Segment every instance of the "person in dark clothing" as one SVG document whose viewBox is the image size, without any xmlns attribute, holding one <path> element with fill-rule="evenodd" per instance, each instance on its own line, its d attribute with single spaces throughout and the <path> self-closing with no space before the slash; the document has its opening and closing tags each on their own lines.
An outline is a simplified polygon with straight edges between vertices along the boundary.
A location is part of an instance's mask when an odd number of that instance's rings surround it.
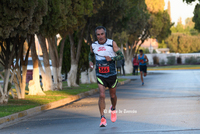
<svg viewBox="0 0 200 134">
<path fill-rule="evenodd" d="M 122 60 L 118 60 L 120 61 L 117 61 L 117 66 L 116 64 L 117 71 L 117 75 L 118 73 L 118 69 L 120 71 L 120 75 L 121 77 L 121 72 Z"/>
<path fill-rule="evenodd" d="M 144 85 L 143 75 L 146 76 L 147 74 L 147 65 L 148 61 L 149 61 L 147 57 L 143 52 L 143 50 L 138 51 L 140 52 L 140 53 L 137 58 L 138 61 L 140 66 L 140 73 L 141 77 L 142 85 Z"/>
<path fill-rule="evenodd" d="M 137 72 L 136 75 L 138 75 L 138 69 L 139 63 L 137 59 L 137 56 L 134 56 L 133 60 L 132 58 L 133 68 L 133 73 L 131 74 L 135 75 L 135 72 Z"/>
<path fill-rule="evenodd" d="M 122 64 L 122 68 L 124 77 L 125 75 L 125 69 L 124 71 L 125 61 L 123 57 Z"/>
</svg>

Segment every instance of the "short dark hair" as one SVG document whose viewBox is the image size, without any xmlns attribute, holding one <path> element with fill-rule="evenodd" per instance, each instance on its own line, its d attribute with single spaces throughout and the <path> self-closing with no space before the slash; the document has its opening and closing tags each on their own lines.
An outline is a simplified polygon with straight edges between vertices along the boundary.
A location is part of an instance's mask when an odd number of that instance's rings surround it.
<svg viewBox="0 0 200 134">
<path fill-rule="evenodd" d="M 103 29 L 105 32 L 106 37 L 107 35 L 106 28 L 103 26 L 99 26 L 95 28 L 95 35 L 98 28 L 99 29 Z"/>
<path fill-rule="evenodd" d="M 138 51 L 141 53 L 143 53 L 143 50 L 141 49 Z"/>
</svg>

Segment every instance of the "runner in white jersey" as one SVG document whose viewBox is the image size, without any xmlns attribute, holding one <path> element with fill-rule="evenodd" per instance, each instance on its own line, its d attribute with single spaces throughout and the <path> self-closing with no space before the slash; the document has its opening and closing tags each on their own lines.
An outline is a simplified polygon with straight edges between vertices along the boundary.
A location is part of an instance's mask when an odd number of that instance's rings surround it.
<svg viewBox="0 0 200 134">
<path fill-rule="evenodd" d="M 117 118 L 116 111 L 117 96 L 116 95 L 117 77 L 116 69 L 115 65 L 115 61 L 120 60 L 122 60 L 124 56 L 123 55 L 116 43 L 116 42 L 110 39 L 107 39 L 106 34 L 106 28 L 102 26 L 98 26 L 95 30 L 96 35 L 98 41 L 95 41 L 91 46 L 91 51 L 89 55 L 89 63 L 91 68 L 95 67 L 94 66 L 92 61 L 95 56 L 96 62 L 96 72 L 98 85 L 100 93 L 99 96 L 99 109 L 101 117 L 100 127 L 105 127 L 107 124 L 106 119 L 104 115 L 105 103 L 105 88 L 108 87 L 110 92 L 111 104 L 112 104 L 110 108 L 111 110 L 111 122 L 115 122 Z"/>
</svg>

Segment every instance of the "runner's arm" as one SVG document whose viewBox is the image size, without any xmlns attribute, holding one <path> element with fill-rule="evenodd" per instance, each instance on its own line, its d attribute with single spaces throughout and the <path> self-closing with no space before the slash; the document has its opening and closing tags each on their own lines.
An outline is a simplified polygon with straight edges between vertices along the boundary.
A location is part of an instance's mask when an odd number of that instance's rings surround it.
<svg viewBox="0 0 200 134">
<path fill-rule="evenodd" d="M 89 62 L 92 62 L 94 59 L 94 54 L 91 46 L 90 48 L 89 57 L 88 55 L 89 59 Z"/>
<path fill-rule="evenodd" d="M 121 51 L 117 45 L 115 41 L 113 41 L 113 48 L 114 52 L 118 55 L 114 57 L 111 59 L 115 61 L 122 60 L 124 57 Z"/>
<path fill-rule="evenodd" d="M 147 63 L 149 61 L 146 55 L 143 57 L 147 60 L 145 62 Z"/>
</svg>

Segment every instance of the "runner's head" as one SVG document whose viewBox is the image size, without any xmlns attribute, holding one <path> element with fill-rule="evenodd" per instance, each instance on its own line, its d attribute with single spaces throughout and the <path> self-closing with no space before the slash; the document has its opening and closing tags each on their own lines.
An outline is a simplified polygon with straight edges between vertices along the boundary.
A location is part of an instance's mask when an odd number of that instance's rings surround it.
<svg viewBox="0 0 200 134">
<path fill-rule="evenodd" d="M 95 33 L 97 37 L 97 39 L 99 43 L 100 44 L 104 44 L 105 43 L 107 38 L 106 35 L 106 28 L 102 26 L 99 26 L 95 28 Z"/>
<path fill-rule="evenodd" d="M 140 49 L 139 51 L 140 55 L 143 55 L 143 50 Z"/>
</svg>

